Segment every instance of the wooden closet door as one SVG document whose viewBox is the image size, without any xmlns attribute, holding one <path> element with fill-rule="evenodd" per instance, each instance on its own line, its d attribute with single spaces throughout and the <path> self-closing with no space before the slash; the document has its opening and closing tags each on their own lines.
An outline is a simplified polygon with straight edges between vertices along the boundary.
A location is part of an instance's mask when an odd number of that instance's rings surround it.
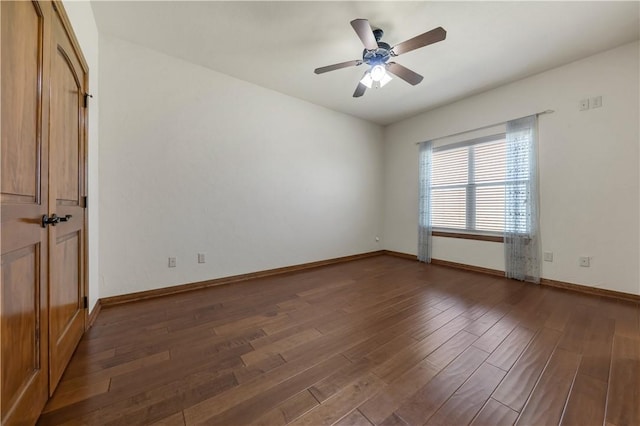
<svg viewBox="0 0 640 426">
<path fill-rule="evenodd" d="M 52 16 L 51 43 L 50 101 L 49 131 L 50 149 L 49 155 L 50 165 L 49 195 L 50 213 L 70 219 L 49 227 L 49 253 L 50 259 L 49 296 L 50 390 L 52 394 L 85 329 L 84 282 L 84 268 L 85 220 L 84 208 L 85 180 L 85 117 L 84 100 L 86 76 L 79 58 L 57 10 Z"/>
<path fill-rule="evenodd" d="M 49 62 L 47 25 L 51 10 L 48 3 L 2 1 L 0 6 L 1 22 L 1 220 L 1 276 L 0 309 L 1 367 L 0 416 L 2 424 L 34 424 L 47 399 L 48 362 L 47 325 L 47 231 L 41 226 L 41 217 L 47 213 L 48 199 L 48 137 L 47 133 L 48 101 L 48 89 L 46 82 Z"/>
</svg>

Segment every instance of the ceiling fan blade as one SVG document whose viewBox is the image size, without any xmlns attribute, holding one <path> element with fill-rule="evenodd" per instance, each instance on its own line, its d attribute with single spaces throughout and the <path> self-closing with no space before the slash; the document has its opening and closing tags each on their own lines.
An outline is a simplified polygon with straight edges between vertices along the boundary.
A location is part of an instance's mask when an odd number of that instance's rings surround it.
<svg viewBox="0 0 640 426">
<path fill-rule="evenodd" d="M 356 19 L 351 21 L 351 25 L 364 45 L 367 50 L 373 50 L 378 49 L 378 44 L 376 40 L 370 25 L 367 19 Z"/>
<path fill-rule="evenodd" d="M 414 86 L 418 84 L 423 80 L 423 76 L 401 65 L 394 62 L 389 62 L 387 65 L 387 70 L 391 73 L 402 79 L 408 83 Z"/>
<path fill-rule="evenodd" d="M 400 43 L 392 48 L 392 51 L 396 56 L 443 40 L 446 38 L 446 31 L 441 27 L 437 27 L 437 28 Z"/>
<path fill-rule="evenodd" d="M 353 94 L 354 99 L 355 98 L 363 96 L 367 88 L 365 85 L 360 82 L 359 82 Z"/>
<path fill-rule="evenodd" d="M 362 64 L 362 60 L 352 60 L 354 61 L 349 61 L 335 64 L 315 69 L 314 72 L 317 74 L 319 74 L 339 69 L 354 66 L 358 66 Z"/>
</svg>

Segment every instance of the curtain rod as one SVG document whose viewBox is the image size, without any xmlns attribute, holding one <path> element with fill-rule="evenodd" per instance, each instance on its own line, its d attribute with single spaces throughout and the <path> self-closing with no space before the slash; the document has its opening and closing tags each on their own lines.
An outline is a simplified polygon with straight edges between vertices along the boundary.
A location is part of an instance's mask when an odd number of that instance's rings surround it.
<svg viewBox="0 0 640 426">
<path fill-rule="evenodd" d="M 523 118 L 533 115 L 540 116 L 538 115 L 549 114 L 555 112 L 554 110 L 547 110 L 525 116 L 524 116 L 511 120 L 504 121 L 488 125 L 473 129 L 459 132 L 452 134 L 431 139 L 428 141 L 435 141 L 464 134 L 489 128 L 503 124 L 507 123 L 509 121 L 517 120 Z M 417 142 L 416 145 L 423 143 L 424 142 Z"/>
</svg>

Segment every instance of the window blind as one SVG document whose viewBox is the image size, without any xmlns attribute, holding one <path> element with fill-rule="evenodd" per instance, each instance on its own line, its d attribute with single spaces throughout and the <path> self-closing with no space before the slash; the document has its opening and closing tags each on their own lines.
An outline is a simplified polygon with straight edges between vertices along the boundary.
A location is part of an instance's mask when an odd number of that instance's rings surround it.
<svg viewBox="0 0 640 426">
<path fill-rule="evenodd" d="M 504 133 L 463 142 L 454 145 L 438 147 L 433 150 L 431 185 L 432 197 L 432 222 L 434 229 L 482 233 L 502 233 L 504 228 L 505 185 L 506 173 L 506 141 Z"/>
</svg>

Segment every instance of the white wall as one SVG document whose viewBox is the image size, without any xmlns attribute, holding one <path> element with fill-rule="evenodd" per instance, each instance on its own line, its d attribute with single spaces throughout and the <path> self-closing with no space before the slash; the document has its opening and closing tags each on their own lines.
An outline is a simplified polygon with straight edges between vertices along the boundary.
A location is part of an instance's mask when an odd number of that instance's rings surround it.
<svg viewBox="0 0 640 426">
<path fill-rule="evenodd" d="M 635 42 L 510 84 L 425 113 L 387 127 L 385 131 L 385 158 L 384 245 L 386 249 L 415 254 L 417 250 L 417 142 L 426 140 L 553 108 L 556 113 L 539 116 L 539 167 L 540 177 L 542 250 L 554 252 L 554 262 L 543 262 L 542 277 L 640 295 L 640 176 L 640 130 L 639 43 Z M 434 237 L 433 258 L 489 268 L 504 270 L 502 244 Z M 603 108 L 578 111 L 580 99 L 602 95 Z M 591 268 L 578 267 L 578 256 L 592 256 Z"/>
<path fill-rule="evenodd" d="M 383 135 L 380 127 L 189 63 L 128 42 L 100 34 L 100 223 L 101 297 L 110 296 L 378 250 L 382 247 L 374 239 L 382 231 L 382 163 Z M 177 268 L 168 268 L 167 259 L 171 256 L 177 257 Z M 206 253 L 206 264 L 197 264 L 198 252 Z"/>
<path fill-rule="evenodd" d="M 99 127 L 98 122 L 99 114 L 98 110 L 99 90 L 99 59 L 98 50 L 99 42 L 98 31 L 91 6 L 88 1 L 73 1 L 63 0 L 64 6 L 89 68 L 89 92 L 95 97 L 90 100 L 88 112 L 88 189 L 89 204 L 88 213 L 89 297 L 89 308 L 92 309 L 100 296 L 99 283 L 99 224 L 98 195 L 99 191 L 98 180 L 99 176 L 98 169 L 98 151 Z"/>
</svg>

